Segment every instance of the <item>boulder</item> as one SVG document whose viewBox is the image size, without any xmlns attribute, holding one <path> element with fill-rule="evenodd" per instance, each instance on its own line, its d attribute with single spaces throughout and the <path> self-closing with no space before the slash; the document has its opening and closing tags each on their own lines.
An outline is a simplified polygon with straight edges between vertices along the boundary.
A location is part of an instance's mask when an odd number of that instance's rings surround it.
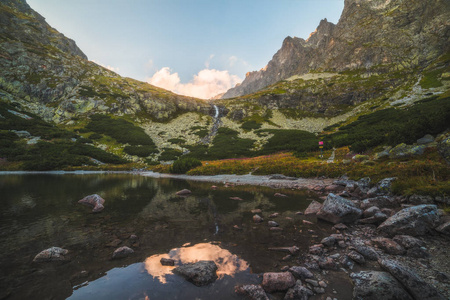
<svg viewBox="0 0 450 300">
<path fill-rule="evenodd" d="M 128 256 L 134 253 L 134 250 L 126 246 L 124 246 L 117 248 L 113 253 L 112 258 L 114 259 L 123 258 Z"/>
<path fill-rule="evenodd" d="M 294 276 L 289 272 L 271 272 L 267 273 L 264 273 L 263 276 L 262 286 L 266 292 L 284 291 L 295 285 L 296 282 Z"/>
<path fill-rule="evenodd" d="M 297 280 L 297 281 L 294 286 L 295 287 L 290 288 L 285 295 L 284 300 L 307 300 L 312 296 L 315 294 L 309 289 L 303 286 L 300 280 Z"/>
<path fill-rule="evenodd" d="M 296 266 L 292 266 L 294 267 L 289 268 L 289 272 L 291 272 L 294 276 L 295 278 L 303 280 L 306 279 L 310 278 L 314 278 L 314 277 L 313 273 L 306 268 L 304 267 Z"/>
<path fill-rule="evenodd" d="M 450 163 L 450 134 L 449 134 L 439 142 L 438 146 L 438 150 L 442 157 L 449 163 Z"/>
<path fill-rule="evenodd" d="M 418 239 L 411 236 L 405 235 L 397 235 L 392 239 L 396 242 L 402 246 L 407 249 L 418 247 L 422 247 L 426 244 L 422 241 Z"/>
<path fill-rule="evenodd" d="M 366 218 L 374 216 L 375 214 L 381 212 L 381 211 L 378 207 L 374 206 L 368 208 L 363 211 L 363 217 Z"/>
<path fill-rule="evenodd" d="M 361 209 L 365 210 L 373 206 L 384 208 L 388 207 L 390 208 L 399 207 L 399 204 L 395 198 L 388 196 L 378 196 L 376 197 L 364 199 L 361 203 Z"/>
<path fill-rule="evenodd" d="M 314 200 L 309 204 L 309 205 L 305 211 L 304 214 L 306 215 L 315 214 L 322 208 L 322 204 Z"/>
<path fill-rule="evenodd" d="M 97 194 L 93 194 L 85 197 L 82 199 L 78 201 L 78 203 L 89 206 L 93 207 L 93 208 L 92 212 L 96 213 L 101 212 L 104 208 L 103 204 L 105 203 L 105 200 L 102 198 Z"/>
<path fill-rule="evenodd" d="M 350 223 L 355 221 L 359 219 L 362 215 L 362 211 L 358 208 L 357 208 L 353 202 L 337 195 L 330 193 L 324 203 L 321 209 L 317 212 L 317 217 L 323 220 L 328 221 L 335 224 L 342 223 Z"/>
<path fill-rule="evenodd" d="M 386 300 L 414 300 L 403 288 L 399 282 L 390 274 L 386 272 L 374 271 L 360 271 L 362 272 L 349 274 L 354 284 L 353 295 L 353 299 L 358 300 L 377 300 L 381 299 Z"/>
<path fill-rule="evenodd" d="M 338 268 L 338 266 L 336 262 L 330 257 L 324 257 L 326 258 L 321 258 L 318 263 L 320 268 L 326 270 L 337 270 Z"/>
<path fill-rule="evenodd" d="M 379 259 L 378 262 L 383 269 L 387 271 L 401 283 L 406 289 L 414 299 L 419 300 L 425 299 L 430 300 L 444 300 L 445 298 L 432 286 L 427 283 L 415 273 L 399 263 L 399 262 L 393 260 L 383 259 Z"/>
<path fill-rule="evenodd" d="M 350 251 L 347 255 L 348 257 L 359 264 L 365 264 L 365 260 L 364 256 L 363 256 L 359 253 L 355 251 Z"/>
<path fill-rule="evenodd" d="M 276 222 L 274 221 L 268 221 L 268 226 L 271 227 L 277 227 L 280 225 Z"/>
<path fill-rule="evenodd" d="M 368 196 L 371 197 L 382 195 L 387 195 L 391 193 L 391 190 L 392 182 L 396 180 L 397 178 L 395 177 L 391 177 L 393 178 L 386 178 L 379 181 L 376 186 L 372 187 L 367 193 Z"/>
<path fill-rule="evenodd" d="M 444 223 L 440 225 L 437 227 L 436 228 L 437 231 L 447 235 L 450 235 L 450 221 L 445 223 Z"/>
<path fill-rule="evenodd" d="M 65 249 L 58 247 L 52 247 L 42 251 L 35 256 L 33 260 L 33 262 L 47 262 L 58 261 L 62 261 L 66 260 L 65 254 L 66 255 L 67 255 L 69 251 Z"/>
<path fill-rule="evenodd" d="M 425 135 L 425 136 L 421 138 L 416 141 L 417 143 L 417 144 L 421 145 L 428 144 L 434 142 L 434 137 L 432 135 L 428 134 Z"/>
<path fill-rule="evenodd" d="M 361 219 L 357 222 L 364 224 L 379 224 L 383 222 L 388 218 L 384 213 L 379 212 L 372 216 L 367 218 Z"/>
<path fill-rule="evenodd" d="M 389 155 L 391 158 L 395 158 L 410 157 L 415 155 L 419 155 L 423 154 L 426 148 L 426 146 L 424 145 L 420 145 L 416 146 L 412 145 L 407 145 L 403 143 L 396 146 L 392 149 L 389 151 Z"/>
<path fill-rule="evenodd" d="M 390 217 L 377 228 L 379 232 L 393 236 L 401 234 L 414 236 L 423 235 L 435 227 L 439 222 L 439 217 L 437 207 L 436 205 L 420 205 L 403 209 Z"/>
<path fill-rule="evenodd" d="M 379 255 L 375 250 L 375 249 L 369 246 L 365 245 L 360 241 L 354 241 L 353 244 L 352 244 L 356 251 L 362 255 L 367 259 L 375 261 L 378 260 L 379 256 Z"/>
<path fill-rule="evenodd" d="M 358 154 L 354 156 L 353 155 L 352 160 L 356 162 L 360 162 L 369 160 L 369 156 L 367 155 L 362 155 Z"/>
<path fill-rule="evenodd" d="M 259 285 L 249 284 L 250 285 L 236 286 L 235 288 L 235 292 L 242 295 L 246 296 L 248 299 L 253 300 L 269 300 L 269 299 L 263 288 Z"/>
<path fill-rule="evenodd" d="M 253 222 L 256 223 L 260 223 L 264 221 L 262 217 L 257 214 L 256 213 L 253 217 Z"/>
<path fill-rule="evenodd" d="M 183 276 L 186 280 L 192 283 L 197 286 L 203 286 L 213 282 L 218 278 L 216 272 L 218 268 L 214 261 L 197 261 L 199 262 L 185 264 L 174 269 L 173 268 L 173 273 Z"/>
<path fill-rule="evenodd" d="M 370 183 L 371 181 L 369 177 L 365 177 L 360 179 L 356 182 L 356 186 L 359 192 L 364 194 L 368 192 L 370 188 Z"/>
<path fill-rule="evenodd" d="M 189 189 L 185 189 L 181 190 L 175 193 L 177 194 L 175 195 L 182 196 L 188 195 L 192 193 Z"/>
<path fill-rule="evenodd" d="M 173 259 L 167 258 L 161 258 L 160 263 L 162 264 L 160 265 L 169 266 L 173 266 L 175 265 L 175 261 Z"/>
<path fill-rule="evenodd" d="M 382 237 L 380 237 L 372 239 L 372 242 L 381 249 L 385 251 L 386 253 L 394 255 L 401 255 L 405 254 L 406 250 L 400 245 L 391 239 Z"/>
<path fill-rule="evenodd" d="M 321 240 L 321 242 L 324 246 L 329 247 L 333 247 L 336 242 L 336 238 L 333 236 L 328 236 L 330 237 L 325 237 L 325 238 Z"/>
<path fill-rule="evenodd" d="M 389 155 L 389 151 L 393 148 L 389 146 L 388 146 L 386 147 L 385 147 L 383 151 L 376 153 L 374 157 L 374 160 L 377 160 L 382 158 L 390 156 Z"/>
</svg>

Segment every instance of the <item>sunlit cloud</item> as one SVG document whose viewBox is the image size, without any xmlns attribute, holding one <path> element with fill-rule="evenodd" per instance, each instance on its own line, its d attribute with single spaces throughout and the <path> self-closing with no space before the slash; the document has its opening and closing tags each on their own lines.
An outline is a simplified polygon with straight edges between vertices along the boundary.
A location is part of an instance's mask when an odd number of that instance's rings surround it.
<svg viewBox="0 0 450 300">
<path fill-rule="evenodd" d="M 151 78 L 147 78 L 146 81 L 151 84 L 171 91 L 183 95 L 195 97 L 203 99 L 209 99 L 219 94 L 226 92 L 226 91 L 242 81 L 238 76 L 229 74 L 226 70 L 222 71 L 207 68 L 200 71 L 193 78 L 190 82 L 182 84 L 178 73 L 172 73 L 169 67 L 164 67 L 155 73 Z"/>
<path fill-rule="evenodd" d="M 116 72 L 116 73 L 120 71 L 121 70 L 117 67 L 113 67 L 109 65 L 105 65 L 101 63 L 94 60 L 92 62 L 96 63 L 96 64 L 101 66 L 111 71 Z"/>
</svg>

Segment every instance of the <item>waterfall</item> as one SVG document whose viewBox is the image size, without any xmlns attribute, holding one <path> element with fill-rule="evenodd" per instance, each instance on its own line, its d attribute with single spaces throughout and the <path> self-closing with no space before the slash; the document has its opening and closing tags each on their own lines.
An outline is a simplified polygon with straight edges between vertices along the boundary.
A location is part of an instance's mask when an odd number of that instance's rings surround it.
<svg viewBox="0 0 450 300">
<path fill-rule="evenodd" d="M 213 105 L 215 110 L 215 114 L 214 118 L 217 119 L 219 116 L 219 110 L 217 106 L 215 105 Z"/>
</svg>

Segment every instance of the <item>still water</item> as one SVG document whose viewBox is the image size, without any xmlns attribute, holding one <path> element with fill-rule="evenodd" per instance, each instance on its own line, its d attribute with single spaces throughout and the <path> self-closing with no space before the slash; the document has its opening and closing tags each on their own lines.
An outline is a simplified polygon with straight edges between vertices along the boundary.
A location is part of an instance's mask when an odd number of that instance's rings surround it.
<svg viewBox="0 0 450 300">
<path fill-rule="evenodd" d="M 278 271 L 282 265 L 295 265 L 295 261 L 283 262 L 286 253 L 269 251 L 270 247 L 298 246 L 303 251 L 326 235 L 329 226 L 314 225 L 314 236 L 302 222 L 305 217 L 295 213 L 305 209 L 316 196 L 305 191 L 281 190 L 250 186 L 227 187 L 217 183 L 218 189 L 211 189 L 212 183 L 167 179 L 158 179 L 130 174 L 41 174 L 13 175 L 0 175 L 0 299 L 99 299 L 243 299 L 233 291 L 236 284 L 261 283 L 261 272 Z M 159 261 L 162 257 L 175 259 L 177 265 L 202 260 L 214 260 L 218 267 L 218 280 L 206 287 L 197 287 L 171 272 L 173 267 L 161 265 Z M 33 263 L 34 256 L 41 251 L 54 246 L 69 250 L 69 258 L 66 262 Z M 90 208 L 76 203 L 80 199 L 95 192 L 106 200 L 104 212 L 93 214 Z M 111 259 L 113 251 L 120 246 L 129 246 L 136 252 L 127 258 L 116 260 Z M 267 222 L 270 214 L 275 212 L 281 214 L 275 219 L 284 230 L 278 232 L 270 231 Z M 261 209 L 265 222 L 257 225 L 252 222 L 252 209 Z M 190 189 L 193 193 L 187 197 L 179 197 L 174 194 L 184 188 Z M 275 192 L 287 194 L 285 198 L 274 197 Z M 238 197 L 244 200 L 231 200 L 230 197 Z"/>
</svg>

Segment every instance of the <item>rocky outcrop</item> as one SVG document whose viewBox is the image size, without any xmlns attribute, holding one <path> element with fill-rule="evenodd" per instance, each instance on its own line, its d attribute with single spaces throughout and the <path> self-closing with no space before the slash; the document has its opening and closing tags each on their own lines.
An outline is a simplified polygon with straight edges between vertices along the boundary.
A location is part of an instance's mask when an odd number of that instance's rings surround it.
<svg viewBox="0 0 450 300">
<path fill-rule="evenodd" d="M 354 203 L 344 198 L 331 193 L 330 193 L 324 203 L 322 208 L 318 211 L 317 216 L 320 219 L 331 222 L 335 224 L 342 223 L 349 223 L 353 222 L 357 220 L 361 217 L 362 213 L 360 209 L 356 207 Z"/>
<path fill-rule="evenodd" d="M 218 268 L 214 261 L 200 261 L 198 262 L 185 264 L 174 269 L 173 271 L 174 273 L 182 276 L 187 280 L 197 286 L 203 286 L 213 282 L 218 278 L 216 272 Z"/>
<path fill-rule="evenodd" d="M 402 265 L 398 262 L 393 260 L 384 259 L 380 259 L 378 262 L 382 268 L 389 272 L 392 275 L 400 282 L 413 297 L 413 299 L 418 300 L 426 299 L 431 300 L 444 300 L 445 298 L 432 286 L 428 284 L 421 278 L 416 274 Z"/>
<path fill-rule="evenodd" d="M 327 70 L 342 71 L 352 69 L 365 69 L 369 71 L 372 67 L 383 65 L 387 71 L 419 66 L 424 67 L 432 60 L 447 52 L 449 48 L 447 41 L 449 37 L 447 21 L 450 16 L 450 3 L 444 0 L 423 1 L 415 0 L 411 1 L 389 0 L 384 1 L 374 0 L 367 1 L 355 0 L 346 0 L 341 17 L 336 26 L 325 19 L 321 21 L 315 32 L 306 40 L 299 38 L 288 37 L 284 40 L 281 48 L 264 69 L 254 72 L 249 72 L 242 83 L 226 92 L 222 99 L 231 98 L 252 93 L 293 75 L 304 74 L 312 70 Z"/>
<path fill-rule="evenodd" d="M 362 271 L 358 273 L 353 273 L 350 275 L 355 285 L 353 292 L 353 299 L 370 300 L 386 299 L 409 300 L 413 300 L 413 299 L 397 280 L 393 276 L 386 272 L 372 271 Z"/>
<path fill-rule="evenodd" d="M 437 226 L 439 222 L 439 217 L 436 205 L 420 205 L 406 208 L 389 218 L 378 227 L 378 231 L 392 236 L 397 235 L 407 235 L 416 236 L 425 234 Z"/>
</svg>

